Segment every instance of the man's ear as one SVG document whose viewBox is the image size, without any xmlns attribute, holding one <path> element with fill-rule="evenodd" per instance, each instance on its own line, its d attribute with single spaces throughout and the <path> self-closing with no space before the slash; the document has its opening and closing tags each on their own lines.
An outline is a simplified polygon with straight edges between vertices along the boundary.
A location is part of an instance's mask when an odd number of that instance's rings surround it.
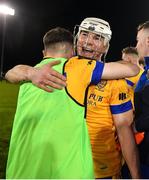
<svg viewBox="0 0 149 180">
<path fill-rule="evenodd" d="M 45 53 L 46 54 L 44 49 L 43 51 L 42 49 L 43 57 L 45 57 Z"/>
<path fill-rule="evenodd" d="M 149 37 L 148 35 L 147 39 L 146 43 L 147 41 L 147 45 L 149 48 Z"/>
</svg>

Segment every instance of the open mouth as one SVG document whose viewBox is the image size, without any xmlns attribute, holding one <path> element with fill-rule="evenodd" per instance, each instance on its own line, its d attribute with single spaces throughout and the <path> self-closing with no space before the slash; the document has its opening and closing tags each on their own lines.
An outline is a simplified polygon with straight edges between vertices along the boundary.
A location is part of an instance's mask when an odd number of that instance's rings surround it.
<svg viewBox="0 0 149 180">
<path fill-rule="evenodd" d="M 95 52 L 91 49 L 82 47 L 82 51 L 84 52 L 91 53 Z"/>
</svg>

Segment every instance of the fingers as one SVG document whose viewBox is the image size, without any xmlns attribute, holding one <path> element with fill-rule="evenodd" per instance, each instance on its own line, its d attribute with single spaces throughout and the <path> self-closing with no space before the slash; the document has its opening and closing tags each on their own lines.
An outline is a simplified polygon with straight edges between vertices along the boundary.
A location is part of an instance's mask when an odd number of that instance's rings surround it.
<svg viewBox="0 0 149 180">
<path fill-rule="evenodd" d="M 56 77 L 50 74 L 47 75 L 47 76 L 43 78 L 39 81 L 35 81 L 33 82 L 32 80 L 32 83 L 39 87 L 40 85 L 40 88 L 44 86 L 47 86 L 45 87 L 49 86 L 50 88 L 61 89 L 59 90 L 64 89 L 62 88 L 66 86 L 66 81 L 64 81 L 60 79 L 59 79 Z"/>
<path fill-rule="evenodd" d="M 32 76 L 32 83 L 38 87 L 48 92 L 52 92 L 53 91 L 53 87 L 54 89 L 58 89 L 60 90 L 67 85 L 66 82 L 66 77 L 64 76 L 60 73 L 53 69 L 52 68 L 53 66 L 58 64 L 62 62 L 59 60 L 55 61 L 53 61 L 48 64 L 45 65 L 39 68 L 36 68 L 35 72 L 34 70 L 33 72 L 31 78 Z"/>
<path fill-rule="evenodd" d="M 48 92 L 53 92 L 53 89 L 50 88 L 43 84 L 38 85 L 39 88 Z"/>
<path fill-rule="evenodd" d="M 51 76 L 50 80 L 48 81 L 49 80 L 44 80 L 44 82 L 45 86 L 49 86 L 55 89 L 60 89 L 58 90 L 64 89 L 62 88 L 66 85 L 62 85 L 63 81 L 61 82 L 62 81 L 56 78 Z"/>
<path fill-rule="evenodd" d="M 66 86 L 66 77 L 60 73 L 54 70 L 51 70 L 50 74 L 49 75 L 49 80 L 54 81 L 52 82 L 58 83 L 64 86 Z"/>
<path fill-rule="evenodd" d="M 54 89 L 58 89 L 61 90 L 63 87 L 55 83 L 50 81 L 44 81 L 44 83 L 40 83 L 41 84 L 35 85 L 38 86 L 40 88 L 48 92 L 53 92 L 53 89 L 52 88 L 54 88 Z M 53 87 L 51 88 L 51 87 Z"/>
<path fill-rule="evenodd" d="M 53 66 L 61 63 L 61 61 L 59 60 L 55 61 L 53 61 L 48 64 L 50 67 L 50 74 L 56 77 L 57 78 L 58 78 L 62 80 L 66 81 L 66 77 L 64 76 L 60 73 L 56 71 L 51 68 Z"/>
</svg>

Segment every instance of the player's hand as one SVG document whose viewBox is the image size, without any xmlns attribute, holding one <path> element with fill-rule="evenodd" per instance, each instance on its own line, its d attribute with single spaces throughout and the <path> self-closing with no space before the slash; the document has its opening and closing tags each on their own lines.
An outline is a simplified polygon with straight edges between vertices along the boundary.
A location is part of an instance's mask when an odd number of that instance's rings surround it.
<svg viewBox="0 0 149 180">
<path fill-rule="evenodd" d="M 32 82 L 33 84 L 42 89 L 48 92 L 52 92 L 54 87 L 54 89 L 61 89 L 66 86 L 66 77 L 61 74 L 58 72 L 52 69 L 53 66 L 61 63 L 61 61 L 57 60 L 58 61 L 53 61 L 39 68 L 33 68 L 33 70 L 28 74 L 29 78 Z"/>
</svg>

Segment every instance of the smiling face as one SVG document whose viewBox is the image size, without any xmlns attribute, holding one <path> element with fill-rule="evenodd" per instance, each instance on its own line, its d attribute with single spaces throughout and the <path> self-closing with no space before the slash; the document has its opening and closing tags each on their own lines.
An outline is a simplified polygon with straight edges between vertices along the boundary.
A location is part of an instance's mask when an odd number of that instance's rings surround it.
<svg viewBox="0 0 149 180">
<path fill-rule="evenodd" d="M 103 54 L 105 53 L 107 48 L 107 43 L 105 46 L 104 42 L 104 38 L 97 34 L 91 32 L 85 31 L 81 31 L 78 38 L 77 45 L 77 54 L 80 56 L 91 59 L 100 60 L 102 55 Z"/>
</svg>

